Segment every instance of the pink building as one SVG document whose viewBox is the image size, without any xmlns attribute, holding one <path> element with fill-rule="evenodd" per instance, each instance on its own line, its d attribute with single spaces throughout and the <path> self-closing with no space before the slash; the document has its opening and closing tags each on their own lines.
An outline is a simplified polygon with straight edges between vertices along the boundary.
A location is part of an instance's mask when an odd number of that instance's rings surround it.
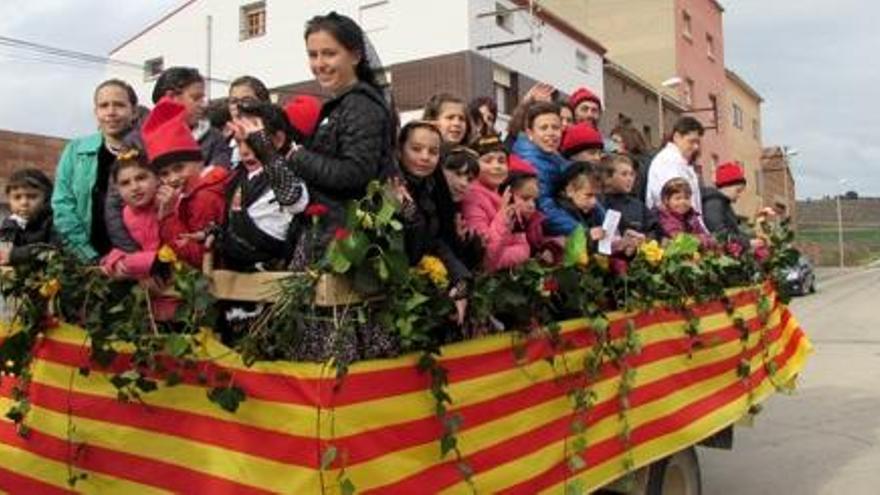
<svg viewBox="0 0 880 495">
<path fill-rule="evenodd" d="M 701 161 L 704 178 L 711 182 L 716 164 L 731 159 L 726 137 L 728 131 L 725 116 L 727 108 L 725 93 L 726 81 L 722 17 L 724 9 L 716 0 L 544 0 L 543 5 L 571 22 L 608 49 L 607 57 L 636 75 L 659 91 L 678 99 L 685 109 L 684 115 L 696 116 L 707 128 Z M 679 84 L 662 85 L 676 78 Z M 614 114 L 605 118 L 617 118 Z"/>
</svg>

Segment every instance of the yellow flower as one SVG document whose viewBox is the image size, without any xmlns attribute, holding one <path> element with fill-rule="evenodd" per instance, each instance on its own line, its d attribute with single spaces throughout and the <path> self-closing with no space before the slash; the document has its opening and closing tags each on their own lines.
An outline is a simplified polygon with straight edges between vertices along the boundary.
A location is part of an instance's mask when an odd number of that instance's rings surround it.
<svg viewBox="0 0 880 495">
<path fill-rule="evenodd" d="M 175 252 L 171 247 L 167 245 L 162 245 L 157 254 L 158 260 L 163 263 L 173 263 L 177 261 L 177 256 Z"/>
<path fill-rule="evenodd" d="M 657 242 L 656 240 L 652 240 L 640 246 L 640 251 L 648 262 L 653 266 L 657 266 L 662 260 L 664 255 L 664 251 Z"/>
<path fill-rule="evenodd" d="M 610 267 L 610 262 L 609 257 L 600 255 L 595 255 L 594 259 L 599 267 L 604 271 L 608 271 Z"/>
<path fill-rule="evenodd" d="M 7 360 L 5 363 L 6 368 L 13 368 L 15 365 L 14 361 L 10 359 L 11 360 Z"/>
<path fill-rule="evenodd" d="M 50 298 L 57 294 L 61 287 L 60 281 L 56 278 L 55 278 L 43 283 L 39 290 L 40 295 L 46 298 Z"/>
<path fill-rule="evenodd" d="M 416 269 L 418 273 L 425 275 L 439 288 L 445 288 L 448 284 L 448 273 L 446 268 L 442 261 L 438 258 L 433 256 L 424 256 L 420 261 Z"/>
<path fill-rule="evenodd" d="M 589 263 L 589 258 L 588 254 L 585 249 L 579 256 L 578 260 L 577 261 L 577 265 L 582 268 L 588 267 Z"/>
</svg>

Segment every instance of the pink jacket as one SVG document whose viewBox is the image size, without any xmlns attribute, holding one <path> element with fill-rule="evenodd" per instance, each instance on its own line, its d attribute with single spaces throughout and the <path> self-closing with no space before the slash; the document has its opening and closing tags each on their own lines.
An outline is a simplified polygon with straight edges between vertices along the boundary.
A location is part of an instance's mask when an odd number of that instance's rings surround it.
<svg viewBox="0 0 880 495">
<path fill-rule="evenodd" d="M 127 205 L 123 208 L 123 221 L 132 238 L 142 247 L 140 251 L 129 253 L 115 248 L 102 259 L 101 264 L 105 271 L 112 273 L 118 272 L 120 262 L 125 268 L 125 273 L 132 278 L 140 280 L 149 278 L 158 251 L 161 246 L 160 231 L 160 226 L 156 211 L 152 204 L 149 208 L 135 209 Z M 152 298 L 154 311 L 156 319 L 160 321 L 166 321 L 173 318 L 177 304 L 173 298 L 159 296 Z"/>
<path fill-rule="evenodd" d="M 508 220 L 498 216 L 501 206 L 501 196 L 496 192 L 489 189 L 477 180 L 471 184 L 462 202 L 462 214 L 465 225 L 483 238 L 486 249 L 484 262 L 486 269 L 490 272 L 515 266 L 528 260 L 531 255 L 531 249 L 526 232 L 512 232 L 512 226 Z"/>
</svg>

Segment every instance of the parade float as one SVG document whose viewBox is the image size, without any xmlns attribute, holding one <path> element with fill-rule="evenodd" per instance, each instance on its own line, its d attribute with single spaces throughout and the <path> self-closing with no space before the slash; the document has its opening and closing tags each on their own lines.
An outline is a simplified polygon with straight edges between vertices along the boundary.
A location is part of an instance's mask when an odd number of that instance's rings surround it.
<svg viewBox="0 0 880 495">
<path fill-rule="evenodd" d="M 150 311 L 150 292 L 140 285 L 109 280 L 60 253 L 47 253 L 40 262 L 4 275 L 3 292 L 16 317 L 0 334 L 0 411 L 0 490 L 12 493 L 560 493 L 587 493 L 604 486 L 634 493 L 699 493 L 699 476 L 692 448 L 699 443 L 728 443 L 730 427 L 758 411 L 762 402 L 774 393 L 791 390 L 811 347 L 774 281 L 793 257 L 786 230 L 769 224 L 760 226 L 769 249 L 750 253 L 731 243 L 705 253 L 693 237 L 683 235 L 664 245 L 648 242 L 628 261 L 590 254 L 582 230 L 568 239 L 559 263 L 530 262 L 514 269 L 476 277 L 471 285 L 468 329 L 451 337 L 447 275 L 441 263 L 429 257 L 411 269 L 405 257 L 394 203 L 380 187 L 371 187 L 370 196 L 349 206 L 347 227 L 338 231 L 325 256 L 305 272 L 240 274 L 210 268 L 200 272 L 181 264 L 169 249 L 159 253 L 157 262 L 172 273 L 174 295 L 180 300 L 175 323 L 156 322 Z M 322 363 L 290 361 L 299 330 L 310 324 L 322 324 L 342 342 L 362 325 L 381 324 L 399 342 L 399 357 L 350 361 L 339 356 Z M 229 348 L 208 325 L 216 298 L 266 303 L 260 318 Z M 321 210 L 311 209 L 313 225 L 321 223 Z"/>
</svg>

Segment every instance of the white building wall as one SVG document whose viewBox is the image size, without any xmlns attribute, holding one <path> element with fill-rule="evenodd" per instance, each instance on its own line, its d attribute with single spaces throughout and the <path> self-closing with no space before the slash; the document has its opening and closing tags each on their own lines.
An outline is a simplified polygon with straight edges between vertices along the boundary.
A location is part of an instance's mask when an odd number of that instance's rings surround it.
<svg viewBox="0 0 880 495">
<path fill-rule="evenodd" d="M 537 34 L 532 46 L 526 44 L 478 51 L 482 55 L 491 59 L 504 68 L 521 73 L 535 80 L 551 84 L 563 92 L 570 94 L 579 86 L 587 86 L 600 96 L 604 97 L 603 74 L 603 57 L 595 51 L 579 43 L 549 24 L 533 28 L 532 23 L 541 21 L 531 17 L 527 11 L 521 11 L 513 14 L 513 33 L 497 26 L 494 16 L 477 18 L 478 14 L 496 11 L 496 3 L 512 8 L 516 7 L 513 3 L 505 0 L 470 0 L 469 4 L 470 32 L 470 49 L 475 51 L 478 46 L 530 37 Z M 587 66 L 585 71 L 578 69 L 576 61 L 576 50 L 580 50 L 587 54 Z"/>
<path fill-rule="evenodd" d="M 207 73 L 207 16 L 212 17 L 212 78 L 228 81 L 245 74 L 255 75 L 272 87 L 310 79 L 303 32 L 306 21 L 313 16 L 334 10 L 361 22 L 361 8 L 377 5 L 378 20 L 376 29 L 365 29 L 384 66 L 428 57 L 467 50 L 469 46 L 468 13 L 468 0 L 336 0 L 332 1 L 282 0 L 266 0 L 266 35 L 245 40 L 239 40 L 240 8 L 254 0 L 198 0 L 111 54 L 114 59 L 140 63 L 162 55 L 165 68 L 178 65 L 198 67 L 202 73 Z M 153 83 L 137 76 L 129 69 L 110 69 L 110 75 L 131 81 L 144 102 L 149 101 Z M 211 87 L 213 97 L 226 94 L 227 85 L 215 82 Z"/>
</svg>

